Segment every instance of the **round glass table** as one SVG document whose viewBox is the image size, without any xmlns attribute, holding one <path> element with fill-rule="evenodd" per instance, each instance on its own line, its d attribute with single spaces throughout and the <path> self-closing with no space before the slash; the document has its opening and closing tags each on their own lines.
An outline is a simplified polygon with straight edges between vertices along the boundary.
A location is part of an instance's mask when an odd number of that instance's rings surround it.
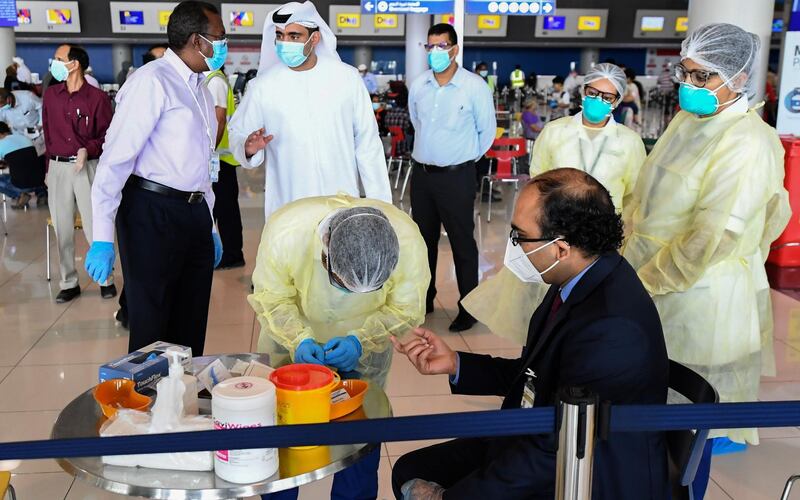
<svg viewBox="0 0 800 500">
<path fill-rule="evenodd" d="M 373 443 L 315 447 L 310 449 L 297 449 L 284 448 L 279 450 L 279 471 L 271 477 L 258 483 L 246 484 L 229 483 L 216 476 L 214 472 L 193 472 L 106 465 L 97 457 L 57 459 L 58 464 L 68 473 L 98 488 L 119 494 L 158 499 L 231 499 L 285 490 L 321 479 L 349 467 L 380 445 Z M 101 426 L 106 420 L 94 399 L 90 388 L 62 409 L 52 431 L 52 439 L 96 437 Z M 392 411 L 388 398 L 381 388 L 370 384 L 362 407 L 337 421 L 392 417 Z M 219 359 L 230 369 L 237 359 L 247 362 L 253 359 L 268 365 L 269 357 L 262 354 L 234 354 L 193 358 L 193 368 L 195 374 L 215 359 Z M 200 398 L 200 414 L 210 414 L 210 399 Z"/>
</svg>

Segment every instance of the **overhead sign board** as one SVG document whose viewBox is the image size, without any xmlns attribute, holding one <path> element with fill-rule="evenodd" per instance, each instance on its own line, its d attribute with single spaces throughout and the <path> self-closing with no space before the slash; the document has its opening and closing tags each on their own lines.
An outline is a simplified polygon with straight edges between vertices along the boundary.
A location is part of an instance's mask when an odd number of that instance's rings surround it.
<svg viewBox="0 0 800 500">
<path fill-rule="evenodd" d="M 560 8 L 552 15 L 537 16 L 535 33 L 536 37 L 549 38 L 605 38 L 608 21 L 608 9 L 572 9 Z"/>
<path fill-rule="evenodd" d="M 680 39 L 685 38 L 688 28 L 688 22 L 687 11 L 683 10 L 655 10 L 641 9 L 636 11 L 636 19 L 634 25 L 633 38 Z"/>
<path fill-rule="evenodd" d="M 109 3 L 112 31 L 114 33 L 149 34 L 166 34 L 169 17 L 178 2 L 119 2 L 113 1 Z"/>
<path fill-rule="evenodd" d="M 17 24 L 13 31 L 18 32 L 49 33 L 80 33 L 81 29 L 78 1 L 33 1 L 17 0 L 16 5 Z"/>
<path fill-rule="evenodd" d="M 454 4 L 453 0 L 426 0 L 404 1 L 376 0 L 361 0 L 361 12 L 365 14 L 441 14 L 453 12 L 454 8 Z"/>
<path fill-rule="evenodd" d="M 329 24 L 337 36 L 367 36 L 390 37 L 402 37 L 405 33 L 405 16 L 394 13 L 367 14 L 357 5 L 331 5 L 329 11 Z"/>
<path fill-rule="evenodd" d="M 556 4 L 555 0 L 466 0 L 466 13 L 479 15 L 482 14 L 505 15 L 536 16 L 553 14 L 556 9 Z"/>
<path fill-rule="evenodd" d="M 0 27 L 16 27 L 18 24 L 18 18 L 17 13 L 16 0 L 0 0 Z"/>
<path fill-rule="evenodd" d="M 227 33 L 231 35 L 253 35 L 260 36 L 263 34 L 264 24 L 269 13 L 280 7 L 280 4 L 254 4 L 232 3 L 223 3 L 221 6 L 221 16 Z"/>
<path fill-rule="evenodd" d="M 465 16 L 465 28 L 464 37 L 505 37 L 507 33 L 507 17 L 499 15 L 468 15 Z M 443 23 L 454 24 L 454 18 L 453 14 L 446 14 L 434 16 L 434 23 Z"/>
</svg>

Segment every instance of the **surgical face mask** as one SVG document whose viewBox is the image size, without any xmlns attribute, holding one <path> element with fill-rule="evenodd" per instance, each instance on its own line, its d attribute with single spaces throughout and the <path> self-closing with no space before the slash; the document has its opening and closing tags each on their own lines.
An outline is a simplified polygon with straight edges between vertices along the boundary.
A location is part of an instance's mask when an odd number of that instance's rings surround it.
<svg viewBox="0 0 800 500">
<path fill-rule="evenodd" d="M 372 105 L 374 111 L 377 111 L 380 107 L 380 103 L 377 103 L 373 102 Z"/>
<path fill-rule="evenodd" d="M 278 41 L 276 44 L 276 52 L 280 60 L 290 68 L 294 68 L 300 66 L 307 60 L 308 56 L 304 53 L 305 47 L 311 40 L 309 37 L 309 40 L 304 43 L 296 42 L 290 42 Z"/>
<path fill-rule="evenodd" d="M 504 260 L 504 264 L 520 281 L 528 283 L 544 283 L 543 274 L 553 269 L 560 261 L 556 260 L 553 264 L 543 271 L 538 271 L 531 261 L 528 256 L 539 251 L 562 239 L 557 238 L 527 253 L 526 254 L 520 245 L 514 245 L 510 239 L 508 240 Z"/>
<path fill-rule="evenodd" d="M 700 88 L 690 83 L 682 82 L 679 88 L 679 104 L 682 109 L 699 116 L 712 115 L 721 106 L 737 100 L 742 94 L 737 94 L 737 97 L 724 103 L 719 103 L 716 93 L 725 86 L 725 83 L 713 91 L 706 88 Z"/>
<path fill-rule="evenodd" d="M 452 61 L 449 54 L 453 47 L 446 50 L 435 48 L 428 53 L 428 61 L 430 66 L 434 73 L 440 73 L 448 69 Z"/>
<path fill-rule="evenodd" d="M 604 101 L 598 96 L 584 96 L 582 102 L 582 114 L 591 124 L 598 124 L 606 120 L 613 110 L 612 105 Z"/>
<path fill-rule="evenodd" d="M 488 70 L 481 70 L 478 72 L 481 77 L 485 79 L 486 78 L 488 77 Z"/>
<path fill-rule="evenodd" d="M 0 106 L 0 111 L 3 111 L 11 109 L 11 105 L 10 104 L 6 104 L 1 107 Z"/>
<path fill-rule="evenodd" d="M 66 80 L 69 75 L 69 71 L 65 62 L 53 59 L 51 62 L 49 70 L 51 74 L 56 81 L 62 82 Z"/>
<path fill-rule="evenodd" d="M 220 69 L 224 65 L 227 58 L 228 51 L 227 44 L 227 40 L 219 40 L 211 41 L 201 35 L 198 36 L 209 43 L 213 46 L 213 55 L 210 57 L 206 57 L 203 53 L 199 51 L 203 57 L 210 71 L 215 71 Z"/>
</svg>

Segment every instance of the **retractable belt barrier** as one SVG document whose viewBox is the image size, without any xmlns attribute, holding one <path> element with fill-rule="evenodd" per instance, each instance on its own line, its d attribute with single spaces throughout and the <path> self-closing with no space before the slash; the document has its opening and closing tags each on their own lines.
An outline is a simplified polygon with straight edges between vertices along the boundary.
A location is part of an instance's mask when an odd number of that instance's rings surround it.
<svg viewBox="0 0 800 500">
<path fill-rule="evenodd" d="M 130 436 L 81 438 L 0 443 L 0 460 L 59 458 L 197 451 L 229 449 L 280 448 L 291 446 L 351 444 L 453 438 L 509 436 L 556 433 L 555 407 L 502 410 L 389 418 L 319 424 L 278 426 L 248 429 L 224 430 Z M 800 426 L 800 400 L 781 402 L 613 406 L 602 414 L 597 426 L 598 434 L 696 429 L 714 429 Z"/>
</svg>

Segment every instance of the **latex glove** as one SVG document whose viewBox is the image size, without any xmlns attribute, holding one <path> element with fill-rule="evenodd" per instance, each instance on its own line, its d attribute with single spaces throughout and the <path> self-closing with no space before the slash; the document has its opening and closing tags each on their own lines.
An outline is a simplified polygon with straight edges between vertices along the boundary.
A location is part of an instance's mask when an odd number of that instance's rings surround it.
<svg viewBox="0 0 800 500">
<path fill-rule="evenodd" d="M 85 258 L 85 268 L 91 278 L 98 283 L 106 283 L 108 278 L 111 274 L 115 258 L 115 252 L 113 242 L 95 241 L 92 244 Z"/>
<path fill-rule="evenodd" d="M 223 252 L 222 242 L 218 233 L 216 232 L 212 232 L 212 235 L 214 247 L 214 263 L 213 267 L 216 268 L 219 264 L 221 260 Z"/>
<path fill-rule="evenodd" d="M 294 360 L 295 363 L 306 363 L 324 365 L 324 351 L 322 347 L 312 339 L 305 339 L 300 343 L 295 351 Z"/>
<path fill-rule="evenodd" d="M 325 354 L 325 365 L 336 367 L 339 371 L 346 372 L 354 371 L 358 364 L 358 362 L 363 351 L 360 341 L 353 334 L 346 337 L 336 337 L 327 342 L 323 347 Z"/>
<path fill-rule="evenodd" d="M 401 493 L 403 494 L 403 500 L 442 500 L 445 489 L 436 483 L 427 481 L 420 479 L 412 479 L 404 484 L 401 489 Z"/>
</svg>

